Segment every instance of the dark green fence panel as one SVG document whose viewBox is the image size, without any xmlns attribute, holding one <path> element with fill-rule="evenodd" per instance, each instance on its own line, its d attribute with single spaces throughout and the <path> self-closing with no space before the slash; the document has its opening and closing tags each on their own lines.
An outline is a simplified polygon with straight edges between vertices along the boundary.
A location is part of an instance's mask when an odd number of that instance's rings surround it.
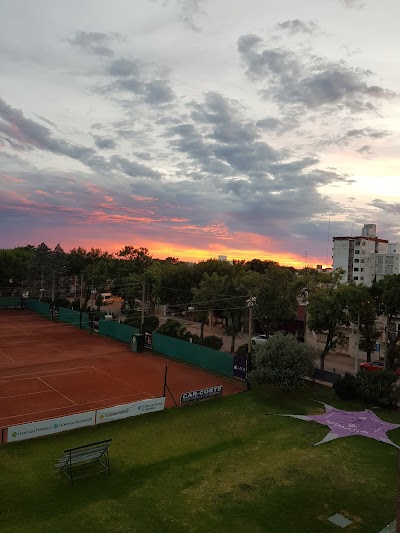
<svg viewBox="0 0 400 533">
<path fill-rule="evenodd" d="M 210 371 L 218 373 L 229 377 L 233 377 L 233 360 L 231 355 L 227 353 L 218 351 L 205 347 L 155 333 L 153 333 L 152 340 L 153 350 L 173 358 L 181 360 Z"/>
<path fill-rule="evenodd" d="M 89 330 L 90 328 L 90 324 L 89 313 L 84 313 L 86 312 L 82 313 L 82 329 Z"/>
<path fill-rule="evenodd" d="M 99 327 L 99 333 L 116 339 L 124 342 L 131 343 L 132 335 L 139 333 L 139 329 L 113 321 L 104 320 L 100 320 Z"/>
<path fill-rule="evenodd" d="M 6 297 L 0 297 L 0 309 L 17 308 L 21 308 L 21 302 L 22 304 L 21 296 L 10 296 Z"/>
<path fill-rule="evenodd" d="M 31 299 L 26 300 L 26 307 L 30 310 L 32 311 L 49 317 L 50 315 L 50 305 L 47 303 Z"/>
<path fill-rule="evenodd" d="M 59 307 L 59 315 L 58 319 L 61 321 L 69 323 L 79 327 L 80 319 L 80 312 L 75 310 L 70 309 L 61 307 Z"/>
</svg>

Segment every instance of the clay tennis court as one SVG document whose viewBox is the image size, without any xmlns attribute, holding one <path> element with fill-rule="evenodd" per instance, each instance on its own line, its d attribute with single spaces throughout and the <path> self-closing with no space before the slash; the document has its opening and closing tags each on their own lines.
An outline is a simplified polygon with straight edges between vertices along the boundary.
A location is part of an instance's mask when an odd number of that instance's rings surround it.
<svg viewBox="0 0 400 533">
<path fill-rule="evenodd" d="M 0 310 L 0 428 L 5 428 L 13 425 L 87 411 L 157 397 L 163 396 L 165 367 L 168 367 L 167 384 L 178 405 L 182 392 L 223 384 L 223 395 L 243 391 L 242 387 L 223 378 L 150 353 L 132 353 L 128 345 L 75 327 L 64 323 L 54 322 L 25 310 Z M 172 407 L 175 403 L 167 390 L 166 397 L 166 407 Z"/>
</svg>

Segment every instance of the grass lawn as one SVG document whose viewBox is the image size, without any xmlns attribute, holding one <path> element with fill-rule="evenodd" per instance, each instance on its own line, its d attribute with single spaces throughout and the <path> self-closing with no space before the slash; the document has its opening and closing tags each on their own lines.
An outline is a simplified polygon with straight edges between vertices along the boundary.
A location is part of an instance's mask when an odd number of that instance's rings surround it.
<svg viewBox="0 0 400 533">
<path fill-rule="evenodd" d="M 138 417 L 0 447 L 0 529 L 2 533 L 81 533 L 190 532 L 290 533 L 339 532 L 340 528 L 327 522 L 327 517 L 340 512 L 355 522 L 345 530 L 376 533 L 395 518 L 396 477 L 399 460 L 398 450 L 391 446 L 358 436 L 338 440 L 316 447 L 311 447 L 330 430 L 325 426 L 284 417 L 270 416 L 276 413 L 304 414 L 323 412 L 322 406 L 310 400 L 315 399 L 349 410 L 363 410 L 366 405 L 340 402 L 331 391 L 311 384 L 299 394 L 292 396 L 262 389 L 208 401 L 199 404 Z M 103 474 L 80 480 L 72 487 L 68 479 L 57 474 L 53 466 L 63 450 L 107 438 L 114 439 L 110 449 L 111 477 Z M 381 419 L 400 424 L 400 412 L 378 410 Z M 400 443 L 400 429 L 388 434 L 396 443 Z"/>
</svg>

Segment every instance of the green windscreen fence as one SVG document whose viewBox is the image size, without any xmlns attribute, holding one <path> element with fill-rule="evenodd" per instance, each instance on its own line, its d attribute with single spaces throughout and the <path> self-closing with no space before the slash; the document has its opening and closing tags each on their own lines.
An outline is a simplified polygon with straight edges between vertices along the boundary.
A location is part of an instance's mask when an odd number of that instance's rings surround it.
<svg viewBox="0 0 400 533">
<path fill-rule="evenodd" d="M 181 360 L 204 369 L 230 377 L 233 377 L 233 363 L 232 356 L 227 353 L 218 351 L 199 345 L 194 344 L 184 341 L 154 333 L 153 332 L 152 339 L 153 350 L 173 358 Z"/>
<path fill-rule="evenodd" d="M 16 308 L 20 308 L 22 307 L 22 303 L 21 296 L 10 296 L 6 297 L 0 297 L 0 309 Z"/>
<path fill-rule="evenodd" d="M 43 315 L 50 316 L 50 305 L 47 303 L 31 299 L 26 300 L 26 305 L 27 309 L 40 314 Z"/>
<path fill-rule="evenodd" d="M 131 343 L 132 335 L 139 333 L 139 329 L 134 327 L 122 324 L 117 322 L 105 320 L 100 320 L 99 325 L 99 333 L 116 339 L 120 341 Z"/>
<path fill-rule="evenodd" d="M 59 314 L 58 319 L 61 321 L 69 323 L 79 327 L 80 323 L 80 312 L 75 310 L 70 309 L 61 307 L 59 307 Z"/>
</svg>

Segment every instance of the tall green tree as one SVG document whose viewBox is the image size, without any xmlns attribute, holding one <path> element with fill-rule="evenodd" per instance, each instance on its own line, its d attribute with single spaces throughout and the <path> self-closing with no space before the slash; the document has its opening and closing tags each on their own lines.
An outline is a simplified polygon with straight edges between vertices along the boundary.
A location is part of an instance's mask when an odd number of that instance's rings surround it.
<svg viewBox="0 0 400 533">
<path fill-rule="evenodd" d="M 281 329 L 287 321 L 295 318 L 298 304 L 297 299 L 299 291 L 299 287 L 296 276 L 289 270 L 277 265 L 270 265 L 260 277 L 260 284 L 254 310 L 254 314 L 260 321 L 265 332 L 268 336 Z"/>
<path fill-rule="evenodd" d="M 204 328 L 210 314 L 221 305 L 221 301 L 223 293 L 223 289 L 227 279 L 227 276 L 220 276 L 215 272 L 211 275 L 205 273 L 198 287 L 193 288 L 193 301 L 195 308 L 195 313 L 196 317 L 200 322 L 200 338 L 204 339 Z"/>
<path fill-rule="evenodd" d="M 358 326 L 359 340 L 359 349 L 367 353 L 367 361 L 371 361 L 371 355 L 375 350 L 376 343 L 381 334 L 381 330 L 377 326 L 377 306 L 376 301 L 370 289 L 364 285 L 349 285 L 349 305 L 348 305 L 351 322 Z"/>
<path fill-rule="evenodd" d="M 393 368 L 395 364 L 395 360 L 399 358 L 399 349 L 398 344 L 400 340 L 400 330 L 397 325 L 398 319 L 400 315 L 400 274 L 386 276 L 372 286 L 371 291 L 376 300 L 378 308 L 387 318 L 387 327 L 386 332 L 387 340 L 385 352 L 385 365 L 389 370 Z"/>
<path fill-rule="evenodd" d="M 333 350 L 344 341 L 341 326 L 349 326 L 351 322 L 348 306 L 349 302 L 349 287 L 345 285 L 335 284 L 330 285 L 322 286 L 315 290 L 309 297 L 309 301 L 307 310 L 308 318 L 308 326 L 311 331 L 320 334 L 326 334 L 326 340 L 324 348 L 320 355 L 320 367 L 323 371 L 325 359 L 329 352 Z"/>
</svg>

